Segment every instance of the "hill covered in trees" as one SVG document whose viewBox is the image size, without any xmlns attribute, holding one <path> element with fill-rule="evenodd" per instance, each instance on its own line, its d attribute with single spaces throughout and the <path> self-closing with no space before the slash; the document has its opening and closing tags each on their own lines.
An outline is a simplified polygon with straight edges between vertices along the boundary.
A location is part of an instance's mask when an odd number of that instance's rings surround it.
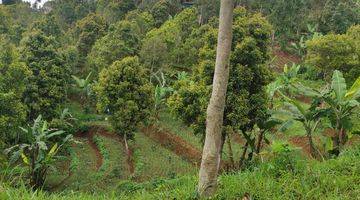
<svg viewBox="0 0 360 200">
<path fill-rule="evenodd" d="M 16 0 L 3 0 L 0 6 L 0 199 L 204 199 L 197 177 L 200 168 L 204 172 L 204 164 L 213 158 L 215 172 L 213 181 L 219 190 L 211 195 L 216 199 L 356 199 L 359 195 L 359 162 L 360 34 L 360 0 L 250 0 L 199 0 L 191 1 L 169 0 L 68 0 L 36 1 L 32 4 Z M 206 161 L 207 152 L 217 153 Z M 212 133 L 219 140 L 210 141 Z"/>
</svg>

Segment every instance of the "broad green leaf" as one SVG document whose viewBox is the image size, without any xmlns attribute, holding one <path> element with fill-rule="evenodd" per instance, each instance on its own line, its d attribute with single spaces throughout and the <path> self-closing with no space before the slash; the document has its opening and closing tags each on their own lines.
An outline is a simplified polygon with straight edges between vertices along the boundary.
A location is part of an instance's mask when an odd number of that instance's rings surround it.
<svg viewBox="0 0 360 200">
<path fill-rule="evenodd" d="M 356 99 L 359 95 L 360 97 L 360 78 L 359 76 L 352 86 L 345 95 L 346 98 L 349 99 Z"/>
<path fill-rule="evenodd" d="M 343 79 L 343 75 L 340 71 L 336 70 L 335 70 L 333 74 L 332 80 L 332 84 L 331 86 L 335 93 L 337 101 L 340 102 L 344 97 L 346 93 L 346 83 L 344 77 Z"/>
<path fill-rule="evenodd" d="M 58 148 L 58 144 L 56 142 L 50 150 L 48 154 L 50 156 L 54 156 L 52 155 L 56 154 Z"/>
<path fill-rule="evenodd" d="M 292 120 L 288 120 L 286 121 L 279 127 L 278 131 L 280 132 L 284 132 L 289 129 L 289 127 L 293 125 L 294 121 Z"/>
<path fill-rule="evenodd" d="M 25 154 L 23 153 L 21 153 L 21 155 L 22 159 L 25 164 L 29 165 L 29 161 Z"/>
<path fill-rule="evenodd" d="M 326 141 L 325 145 L 325 149 L 328 151 L 333 150 L 333 141 L 329 138 L 327 138 Z"/>
<path fill-rule="evenodd" d="M 45 142 L 41 141 L 38 141 L 37 143 L 40 149 L 43 150 L 47 150 L 48 148 Z"/>
<path fill-rule="evenodd" d="M 60 131 L 56 131 L 52 133 L 47 135 L 46 138 L 51 138 L 55 136 L 60 135 L 64 133 L 65 133 L 65 131 L 59 130 Z"/>
<path fill-rule="evenodd" d="M 320 92 L 311 88 L 305 86 L 301 84 L 295 84 L 296 89 L 303 95 L 310 97 L 316 97 L 318 98 L 322 96 Z"/>
<path fill-rule="evenodd" d="M 268 130 L 274 128 L 275 126 L 283 123 L 283 121 L 279 119 L 273 118 L 271 118 L 264 123 L 264 127 L 263 128 Z"/>
<path fill-rule="evenodd" d="M 284 93 L 279 92 L 285 99 L 287 101 L 297 108 L 297 109 L 304 117 L 306 114 L 306 112 L 305 107 L 304 109 L 300 102 L 294 99 L 292 99 L 283 94 Z"/>
</svg>

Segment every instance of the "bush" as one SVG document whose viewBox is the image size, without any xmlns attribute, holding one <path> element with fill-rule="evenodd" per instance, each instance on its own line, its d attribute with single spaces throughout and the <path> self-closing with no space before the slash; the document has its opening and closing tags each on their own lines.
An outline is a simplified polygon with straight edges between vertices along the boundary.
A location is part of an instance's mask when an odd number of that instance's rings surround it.
<svg viewBox="0 0 360 200">
<path fill-rule="evenodd" d="M 306 62 L 308 64 L 314 66 L 324 72 L 327 77 L 331 76 L 333 70 L 339 70 L 343 72 L 346 79 L 348 83 L 352 83 L 360 74 L 360 59 L 359 61 L 360 53 L 360 49 L 358 43 L 360 43 L 360 37 L 356 37 L 356 31 L 354 27 L 346 34 L 341 35 L 331 34 L 320 37 L 315 38 L 307 42 L 308 52 L 307 51 Z"/>
</svg>

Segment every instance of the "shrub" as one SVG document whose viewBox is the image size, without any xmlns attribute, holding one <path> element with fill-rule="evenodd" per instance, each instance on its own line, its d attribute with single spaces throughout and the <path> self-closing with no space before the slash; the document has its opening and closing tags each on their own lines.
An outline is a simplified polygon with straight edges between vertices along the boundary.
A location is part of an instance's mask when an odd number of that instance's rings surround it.
<svg viewBox="0 0 360 200">
<path fill-rule="evenodd" d="M 341 35 L 331 34 L 320 37 L 315 38 L 307 42 L 308 52 L 307 51 L 306 62 L 308 64 L 314 66 L 324 72 L 326 77 L 331 76 L 333 70 L 339 70 L 343 72 L 346 79 L 348 83 L 352 83 L 360 74 L 360 61 L 359 59 L 360 55 L 360 51 L 358 45 L 360 41 L 360 37 L 355 37 L 355 28 L 348 33 Z"/>
</svg>

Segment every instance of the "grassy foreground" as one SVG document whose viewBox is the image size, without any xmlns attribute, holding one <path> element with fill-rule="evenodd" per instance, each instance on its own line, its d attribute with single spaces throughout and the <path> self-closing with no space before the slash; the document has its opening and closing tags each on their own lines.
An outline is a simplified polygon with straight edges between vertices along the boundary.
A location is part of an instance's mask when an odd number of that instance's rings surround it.
<svg viewBox="0 0 360 200">
<path fill-rule="evenodd" d="M 292 153 L 283 153 L 273 156 L 272 160 L 265 163 L 241 173 L 222 175 L 219 180 L 220 185 L 218 193 L 214 199 L 241 199 L 245 193 L 250 194 L 253 199 L 359 199 L 360 195 L 360 146 L 344 152 L 338 159 L 329 160 L 324 162 L 311 161 L 307 161 L 300 159 Z M 8 187 L 4 184 L 0 187 L 0 199 L 8 200 L 12 199 L 67 200 L 118 199 L 196 199 L 196 195 L 195 191 L 197 178 L 194 176 L 186 176 L 170 180 L 158 180 L 141 184 L 130 182 L 123 182 L 119 183 L 116 190 L 110 193 L 102 194 L 91 194 L 68 191 L 62 193 L 30 192 L 23 187 L 16 189 Z"/>
</svg>

